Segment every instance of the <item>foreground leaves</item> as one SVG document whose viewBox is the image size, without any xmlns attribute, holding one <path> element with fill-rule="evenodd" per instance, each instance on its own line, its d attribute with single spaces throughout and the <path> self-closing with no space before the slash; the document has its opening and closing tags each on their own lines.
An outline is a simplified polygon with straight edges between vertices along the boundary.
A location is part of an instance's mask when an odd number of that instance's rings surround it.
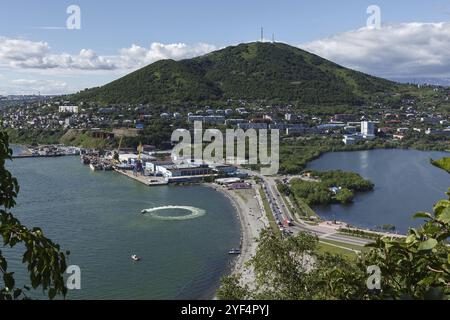
<svg viewBox="0 0 450 320">
<path fill-rule="evenodd" d="M 225 277 L 217 296 L 222 299 L 305 299 L 450 299 L 450 251 L 448 241 L 450 234 L 450 222 L 448 218 L 450 207 L 450 200 L 441 200 L 434 207 L 433 214 L 421 212 L 414 216 L 426 220 L 420 228 L 410 229 L 406 237 L 384 237 L 366 246 L 371 250 L 360 254 L 354 261 L 337 255 L 323 254 L 317 250 L 318 239 L 312 235 L 301 233 L 293 237 L 282 239 L 274 236 L 268 231 L 262 232 L 257 252 L 249 264 L 255 271 L 256 281 L 250 288 L 242 285 L 242 279 L 234 275 L 232 281 Z M 369 266 L 377 266 L 381 272 L 381 290 L 369 290 L 366 283 L 368 279 L 367 271 Z M 239 292 L 238 296 L 229 295 L 233 292 Z M 450 189 L 447 194 L 450 199 Z"/>
<path fill-rule="evenodd" d="M 13 248 L 20 244 L 24 249 L 22 262 L 26 265 L 29 275 L 32 289 L 42 289 L 51 300 L 59 294 L 65 296 L 67 292 L 64 281 L 63 275 L 67 267 L 65 254 L 61 251 L 60 246 L 54 243 L 49 239 L 45 237 L 41 229 L 37 228 L 30 229 L 22 225 L 19 221 L 8 211 L 15 206 L 15 200 L 19 191 L 19 186 L 17 181 L 5 167 L 5 161 L 11 159 L 12 151 L 9 147 L 8 142 L 8 135 L 4 132 L 0 132 L 0 232 L 3 242 L 3 246 Z M 8 271 L 8 264 L 6 258 L 0 250 L 0 272 L 3 284 L 0 281 L 0 300 L 28 299 L 25 292 L 30 290 L 30 287 L 17 288 L 13 272 Z"/>
</svg>

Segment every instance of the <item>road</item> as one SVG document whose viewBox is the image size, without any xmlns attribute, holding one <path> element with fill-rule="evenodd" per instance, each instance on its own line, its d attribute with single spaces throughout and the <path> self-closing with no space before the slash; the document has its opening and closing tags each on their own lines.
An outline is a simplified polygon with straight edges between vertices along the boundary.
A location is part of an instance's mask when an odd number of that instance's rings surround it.
<svg viewBox="0 0 450 320">
<path fill-rule="evenodd" d="M 363 246 L 373 241 L 372 240 L 349 236 L 339 233 L 336 226 L 323 224 L 317 225 L 311 225 L 300 219 L 295 219 L 294 215 L 289 211 L 289 207 L 278 190 L 276 183 L 277 178 L 265 176 L 253 171 L 245 170 L 249 175 L 260 177 L 263 189 L 268 200 L 274 216 L 277 223 L 281 224 L 285 219 L 289 219 L 291 221 L 295 221 L 295 225 L 290 227 L 280 226 L 285 232 L 296 234 L 300 232 L 308 232 L 317 235 L 320 239 L 333 241 L 351 245 Z"/>
</svg>

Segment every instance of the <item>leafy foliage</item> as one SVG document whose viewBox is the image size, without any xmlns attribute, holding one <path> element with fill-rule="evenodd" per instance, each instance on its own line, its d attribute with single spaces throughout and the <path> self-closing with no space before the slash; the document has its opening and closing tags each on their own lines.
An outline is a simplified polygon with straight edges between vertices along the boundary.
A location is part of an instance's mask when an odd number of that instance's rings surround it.
<svg viewBox="0 0 450 320">
<path fill-rule="evenodd" d="M 448 191 L 449 200 L 441 200 L 434 207 L 434 213 L 419 213 L 414 216 L 426 220 L 419 229 L 411 229 L 406 237 L 381 237 L 369 246 L 369 250 L 360 254 L 356 261 L 337 255 L 324 254 L 317 250 L 318 239 L 314 236 L 306 233 L 300 233 L 293 237 L 283 238 L 274 237 L 270 232 L 262 232 L 257 252 L 250 262 L 255 274 L 254 287 L 243 286 L 239 276 L 225 277 L 217 294 L 220 299 L 281 299 L 286 300 L 309 299 L 450 299 L 450 251 L 447 240 L 450 236 L 450 189 Z M 381 290 L 368 290 L 366 283 L 369 275 L 367 271 L 369 266 L 378 266 L 381 271 Z M 238 292 L 238 296 L 232 294 Z"/>
<path fill-rule="evenodd" d="M 374 186 L 372 182 L 361 177 L 359 174 L 351 172 L 346 172 L 338 170 L 323 172 L 311 171 L 312 175 L 318 178 L 319 182 L 311 181 L 305 181 L 298 179 L 292 179 L 290 191 L 293 194 L 294 198 L 301 198 L 309 205 L 314 205 L 329 204 L 337 201 L 345 204 L 352 202 L 354 196 L 354 192 L 360 192 L 372 190 Z M 340 188 L 335 195 L 330 189 L 334 187 Z"/>
<path fill-rule="evenodd" d="M 312 171 L 313 175 L 318 177 L 323 185 L 328 188 L 336 186 L 352 190 L 361 192 L 365 191 L 369 191 L 373 189 L 374 185 L 372 182 L 363 178 L 359 174 L 352 172 L 347 172 L 340 170 L 332 170 L 324 172 Z"/>
<path fill-rule="evenodd" d="M 337 193 L 335 197 L 337 201 L 341 202 L 339 203 L 347 204 L 353 202 L 354 194 L 352 191 L 346 188 L 343 188 Z"/>
<path fill-rule="evenodd" d="M 450 189 L 448 191 L 449 200 L 441 200 L 433 208 L 434 214 L 424 212 L 418 213 L 414 217 L 425 219 L 425 223 L 418 229 L 411 229 L 406 238 L 399 240 L 384 238 L 378 239 L 376 243 L 369 245 L 372 249 L 365 258 L 367 262 L 379 266 L 383 275 L 383 295 L 396 299 L 402 298 L 413 299 L 449 298 L 450 292 L 450 252 L 447 240 L 450 236 Z"/>
<path fill-rule="evenodd" d="M 40 288 L 52 299 L 59 294 L 65 296 L 67 291 L 63 277 L 63 274 L 67 268 L 65 254 L 60 250 L 60 246 L 54 243 L 49 239 L 45 237 L 42 230 L 38 228 L 29 229 L 23 225 L 8 211 L 16 205 L 15 200 L 19 191 L 19 186 L 17 181 L 5 167 L 5 161 L 11 158 L 12 151 L 9 147 L 8 136 L 5 131 L 0 131 L 0 234 L 3 240 L 3 246 L 14 247 L 20 244 L 24 247 L 24 252 L 22 262 L 27 265 L 27 269 L 30 277 L 31 287 L 35 289 Z M 18 288 L 16 285 L 13 272 L 8 269 L 8 263 L 6 258 L 0 250 L 0 273 L 2 276 L 4 286 L 0 285 L 0 300 L 22 299 L 27 298 L 26 292 L 30 287 Z"/>
<path fill-rule="evenodd" d="M 450 173 L 450 157 L 444 157 L 444 158 L 437 160 L 431 160 L 431 163 L 437 167 L 442 169 Z"/>
<path fill-rule="evenodd" d="M 332 202 L 332 196 L 330 191 L 319 182 L 314 182 L 304 181 L 297 179 L 293 179 L 291 187 L 291 191 L 295 198 L 300 198 L 304 200 L 308 205 L 313 205 L 328 204 Z"/>
</svg>

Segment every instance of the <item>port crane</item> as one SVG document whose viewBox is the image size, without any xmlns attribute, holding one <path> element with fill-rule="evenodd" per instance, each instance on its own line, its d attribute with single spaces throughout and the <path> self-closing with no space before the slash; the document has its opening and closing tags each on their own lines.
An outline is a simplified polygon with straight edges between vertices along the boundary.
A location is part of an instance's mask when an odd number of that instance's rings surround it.
<svg viewBox="0 0 450 320">
<path fill-rule="evenodd" d="M 136 172 L 141 172 L 142 174 L 144 170 L 141 158 L 142 159 L 141 155 L 143 151 L 143 148 L 142 143 L 140 143 L 137 148 L 138 154 L 138 158 L 135 169 Z"/>
<path fill-rule="evenodd" d="M 114 155 L 114 160 L 116 163 L 120 163 L 120 159 L 119 157 L 120 151 L 122 144 L 123 140 L 123 136 L 121 136 L 119 142 L 118 148 L 116 152 L 117 156 L 116 158 Z"/>
</svg>

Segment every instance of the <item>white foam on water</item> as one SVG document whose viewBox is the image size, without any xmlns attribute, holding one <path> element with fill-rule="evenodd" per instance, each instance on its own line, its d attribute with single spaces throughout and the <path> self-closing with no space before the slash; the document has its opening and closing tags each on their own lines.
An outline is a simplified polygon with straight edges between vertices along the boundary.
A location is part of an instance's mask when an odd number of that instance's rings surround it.
<svg viewBox="0 0 450 320">
<path fill-rule="evenodd" d="M 175 206 L 167 205 L 169 206 L 164 206 L 146 209 L 142 210 L 142 214 L 149 214 L 150 217 L 160 220 L 173 221 L 177 221 L 188 220 L 198 218 L 206 214 L 205 210 L 198 208 L 190 206 Z M 170 210 L 173 209 L 178 209 L 185 210 L 191 213 L 186 215 L 180 216 L 162 216 L 158 214 L 158 211 L 166 210 Z"/>
</svg>

